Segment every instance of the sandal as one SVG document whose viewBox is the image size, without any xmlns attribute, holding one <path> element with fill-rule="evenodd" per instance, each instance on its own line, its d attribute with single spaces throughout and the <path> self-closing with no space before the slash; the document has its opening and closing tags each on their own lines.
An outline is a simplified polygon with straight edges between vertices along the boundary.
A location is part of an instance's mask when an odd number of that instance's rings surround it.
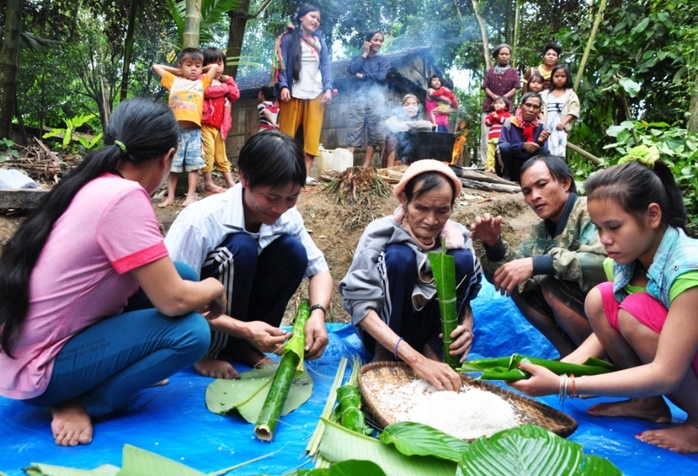
<svg viewBox="0 0 698 476">
<path fill-rule="evenodd" d="M 306 179 L 305 184 L 311 186 L 315 186 L 319 185 L 319 182 L 314 178 L 310 176 L 307 176 Z"/>
</svg>

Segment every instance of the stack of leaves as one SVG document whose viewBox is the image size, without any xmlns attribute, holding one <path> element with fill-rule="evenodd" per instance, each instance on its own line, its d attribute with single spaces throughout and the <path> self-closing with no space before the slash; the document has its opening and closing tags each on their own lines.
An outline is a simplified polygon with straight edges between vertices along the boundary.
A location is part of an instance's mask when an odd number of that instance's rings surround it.
<svg viewBox="0 0 698 476">
<path fill-rule="evenodd" d="M 558 375 L 566 374 L 578 376 L 602 374 L 618 370 L 616 366 L 600 359 L 592 358 L 588 359 L 581 365 L 514 354 L 508 357 L 489 358 L 467 361 L 457 370 L 462 373 L 473 372 L 483 372 L 479 378 L 483 380 L 495 380 L 514 381 L 528 378 L 530 374 L 519 369 L 518 365 L 523 362 L 530 363 L 545 367 Z"/>
<path fill-rule="evenodd" d="M 344 206 L 342 214 L 342 226 L 351 229 L 363 228 L 369 223 L 382 215 L 379 211 L 384 199 L 392 194 L 390 189 L 372 167 L 351 167 L 338 174 L 325 188 L 325 192 L 334 194 L 337 202 Z"/>
<path fill-rule="evenodd" d="M 446 254 L 445 238 L 442 242 L 441 251 L 428 253 L 428 256 L 432 270 L 436 287 L 442 325 L 443 347 L 443 361 L 455 369 L 459 363 L 459 358 L 450 354 L 450 346 L 453 341 L 451 335 L 458 324 L 456 293 L 455 261 L 454 257 Z"/>
<path fill-rule="evenodd" d="M 337 462 L 365 459 L 366 465 L 354 474 L 365 476 L 395 475 L 404 476 L 432 475 L 507 476 L 518 474 L 539 475 L 561 474 L 588 475 L 621 475 L 620 471 L 609 460 L 593 455 L 585 455 L 581 445 L 566 440 L 539 426 L 526 425 L 498 432 L 489 439 L 482 437 L 469 444 L 428 426 L 410 422 L 403 422 L 390 425 L 380 434 L 379 439 L 370 438 L 350 431 L 332 422 L 326 421 L 326 428 L 320 446 L 320 452 L 328 461 Z M 376 472 L 368 462 L 373 462 L 381 468 L 382 472 Z"/>
</svg>

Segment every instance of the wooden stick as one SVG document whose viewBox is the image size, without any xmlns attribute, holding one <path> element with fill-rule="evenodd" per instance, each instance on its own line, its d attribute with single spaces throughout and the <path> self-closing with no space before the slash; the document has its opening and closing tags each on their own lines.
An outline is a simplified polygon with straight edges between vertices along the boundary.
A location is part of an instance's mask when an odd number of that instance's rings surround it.
<svg viewBox="0 0 698 476">
<path fill-rule="evenodd" d="M 492 191 L 510 193 L 517 193 L 521 192 L 520 186 L 513 184 L 509 185 L 490 183 L 483 182 L 462 178 L 460 178 L 461 183 L 466 187 L 473 189 L 488 191 Z"/>
<path fill-rule="evenodd" d="M 573 151 L 586 158 L 596 165 L 600 165 L 604 162 L 599 158 L 584 150 L 580 147 L 573 144 L 567 141 L 567 147 Z"/>
</svg>

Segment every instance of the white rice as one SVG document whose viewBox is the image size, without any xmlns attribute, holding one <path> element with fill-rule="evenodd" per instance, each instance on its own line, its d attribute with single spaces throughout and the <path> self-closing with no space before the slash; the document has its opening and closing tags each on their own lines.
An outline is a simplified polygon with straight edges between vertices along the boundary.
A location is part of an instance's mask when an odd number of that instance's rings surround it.
<svg viewBox="0 0 698 476">
<path fill-rule="evenodd" d="M 392 414 L 394 421 L 410 421 L 425 424 L 460 439 L 473 439 L 483 436 L 489 437 L 497 432 L 520 425 L 513 408 L 509 403 L 494 393 L 467 386 L 463 386 L 460 392 L 446 391 L 438 391 L 425 381 L 418 379 L 401 386 L 386 384 L 381 391 L 380 400 L 386 403 L 385 411 Z"/>
</svg>

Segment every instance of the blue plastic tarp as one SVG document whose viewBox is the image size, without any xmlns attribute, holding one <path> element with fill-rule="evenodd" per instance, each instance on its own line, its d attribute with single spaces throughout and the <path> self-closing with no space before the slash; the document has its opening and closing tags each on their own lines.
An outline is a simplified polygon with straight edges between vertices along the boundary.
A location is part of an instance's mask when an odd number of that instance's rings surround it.
<svg viewBox="0 0 698 476">
<path fill-rule="evenodd" d="M 313 468 L 313 463 L 304 451 L 325 404 L 340 358 L 360 354 L 365 361 L 366 356 L 350 325 L 330 324 L 330 343 L 322 358 L 306 364 L 315 384 L 311 400 L 279 421 L 272 443 L 262 443 L 255 438 L 252 425 L 239 418 L 214 414 L 206 409 L 204 399 L 206 388 L 212 379 L 199 376 L 191 369 L 173 376 L 167 386 L 144 389 L 135 396 L 128 407 L 107 419 L 95 422 L 94 441 L 89 445 L 70 448 L 55 447 L 50 429 L 50 417 L 47 410 L 0 398 L 0 470 L 12 476 L 24 475 L 22 468 L 36 462 L 90 469 L 105 463 L 121 466 L 123 444 L 127 443 L 162 455 L 207 473 L 273 453 L 273 455 L 236 470 L 235 475 L 268 474 L 278 475 L 295 468 Z M 586 415 L 586 408 L 592 404 L 613 399 L 601 398 L 568 400 L 562 409 L 555 396 L 538 399 L 553 407 L 563 410 L 579 421 L 579 428 L 569 439 L 583 445 L 586 452 L 607 458 L 628 475 L 651 475 L 669 471 L 674 475 L 692 474 L 698 471 L 698 456 L 676 454 L 639 441 L 634 436 L 643 430 L 663 426 L 626 418 L 597 418 Z M 499 295 L 486 283 L 473 305 L 476 325 L 472 357 L 492 357 L 518 353 L 549 358 L 557 357 L 555 351 L 545 339 L 525 321 L 509 299 Z M 672 406 L 675 422 L 684 421 L 686 414 Z"/>
</svg>

